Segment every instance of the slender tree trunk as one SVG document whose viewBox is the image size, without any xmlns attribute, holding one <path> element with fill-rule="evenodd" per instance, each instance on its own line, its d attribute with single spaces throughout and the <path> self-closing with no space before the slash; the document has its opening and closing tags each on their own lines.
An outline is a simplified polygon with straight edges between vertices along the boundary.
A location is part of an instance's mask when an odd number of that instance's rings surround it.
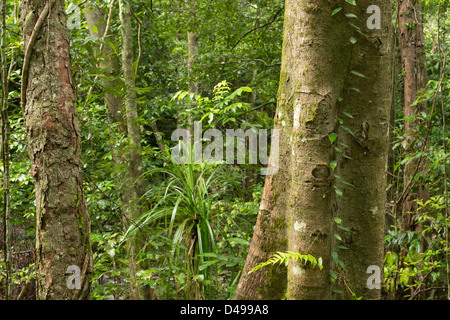
<svg viewBox="0 0 450 320">
<path fill-rule="evenodd" d="M 29 154 L 32 163 L 31 174 L 35 181 L 36 213 L 36 272 L 37 298 L 41 300 L 48 299 L 87 299 L 90 293 L 90 282 L 89 277 L 92 273 L 93 265 L 90 243 L 90 222 L 85 203 L 81 173 L 81 139 L 76 110 L 76 97 L 72 77 L 69 44 L 69 32 L 66 25 L 66 17 L 63 0 L 50 0 L 46 1 L 21 1 L 21 12 L 25 51 L 22 73 L 22 94 L 21 99 L 26 128 Z M 71 270 L 76 273 L 71 276 L 65 273 Z"/>
<path fill-rule="evenodd" d="M 131 12 L 130 3 L 125 0 L 119 0 L 119 12 L 121 24 L 122 44 L 122 67 L 126 90 L 124 101 L 126 117 L 127 133 L 129 140 L 129 159 L 128 164 L 129 176 L 132 180 L 129 188 L 132 194 L 127 196 L 130 200 L 127 205 L 128 207 L 127 218 L 132 222 L 136 220 L 140 215 L 139 200 L 145 193 L 145 184 L 142 178 L 143 168 L 140 137 L 140 127 L 138 123 L 138 112 L 136 100 L 135 81 L 136 74 L 133 68 L 134 60 L 133 37 L 131 19 Z M 138 265 L 136 261 L 137 251 L 145 245 L 141 239 L 131 239 L 128 244 L 128 252 L 131 260 L 130 262 L 131 276 L 135 278 Z M 131 295 L 134 300 L 140 299 L 145 300 L 153 299 L 154 293 L 149 286 L 140 287 L 132 280 L 131 287 Z M 141 267 L 146 267 L 145 262 Z"/>
<path fill-rule="evenodd" d="M 427 80 L 427 74 L 425 64 L 426 59 L 424 45 L 424 38 L 421 11 L 419 1 L 413 0 L 407 0 L 398 2 L 399 8 L 399 18 L 400 45 L 402 60 L 402 65 L 404 72 L 404 86 L 403 90 L 404 102 L 404 114 L 405 118 L 409 118 L 418 115 L 422 112 L 427 112 L 427 103 L 423 102 L 413 105 L 418 97 L 418 92 L 422 91 L 426 86 Z M 420 162 L 417 158 L 405 165 L 404 172 L 404 194 L 402 205 L 402 229 L 407 230 L 421 230 L 422 226 L 416 224 L 415 220 L 418 207 L 416 200 L 423 200 L 425 203 L 429 198 L 429 189 L 428 184 L 423 181 L 426 176 L 425 161 Z M 425 124 L 416 118 L 412 121 L 405 121 L 406 154 L 411 156 L 422 147 L 416 144 L 419 133 L 417 126 Z M 420 178 L 416 182 L 415 174 Z"/>
<path fill-rule="evenodd" d="M 361 270 L 369 265 L 378 264 L 382 258 L 383 227 L 379 222 L 384 222 L 385 173 L 387 159 L 389 111 L 391 91 L 389 22 L 390 1 L 382 1 L 382 19 L 385 24 L 381 30 L 367 30 L 365 24 L 366 10 L 370 1 L 359 1 L 356 8 L 346 3 L 342 12 L 332 16 L 331 14 L 343 2 L 322 0 L 313 2 L 287 0 L 285 6 L 285 16 L 282 63 L 275 128 L 280 133 L 279 158 L 279 170 L 277 174 L 267 177 L 254 235 L 245 266 L 236 293 L 235 299 L 327 299 L 331 298 L 330 271 L 334 267 L 331 258 L 335 242 L 334 217 L 341 217 L 346 224 L 351 224 L 357 234 L 352 255 L 374 253 L 368 256 L 361 256 L 352 270 Z M 249 270 L 270 257 L 274 252 L 287 250 L 322 257 L 323 271 L 291 260 L 287 272 L 283 266 L 266 267 L 249 274 Z M 344 118 L 342 111 L 354 113 L 354 120 L 345 124 L 363 135 L 369 125 L 375 130 L 365 139 L 357 140 L 343 129 L 340 119 Z M 335 133 L 340 141 L 350 143 L 349 152 L 359 160 L 353 161 L 353 173 L 336 151 Z M 335 164 L 339 167 L 341 175 L 363 187 L 360 193 L 343 188 L 334 174 Z M 354 26 L 359 23 L 351 20 L 343 13 L 358 13 L 360 27 L 368 37 L 359 36 Z M 366 83 L 358 82 L 358 74 L 367 73 L 369 78 Z M 375 238 L 367 243 L 364 234 L 368 229 Z M 376 171 L 375 184 L 363 185 Z M 362 202 L 358 211 L 357 202 L 351 199 L 354 194 Z M 343 199 L 339 199 L 339 191 L 344 189 Z M 348 280 L 354 288 L 358 281 Z M 368 278 L 365 268 L 361 276 Z M 376 165 L 372 170 L 367 164 Z M 344 212 L 349 205 L 349 213 Z M 363 175 L 356 181 L 358 175 Z M 363 198 L 369 196 L 374 199 Z"/>
<path fill-rule="evenodd" d="M 199 94 L 198 81 L 196 78 L 194 70 L 194 66 L 198 56 L 199 52 L 199 41 L 198 43 L 199 36 L 196 32 L 187 32 L 188 46 L 188 58 L 187 65 L 189 81 L 189 88 L 188 93 Z M 189 131 L 192 136 L 194 133 L 194 123 L 192 117 L 189 117 Z M 188 108 L 193 108 L 196 106 L 192 105 Z"/>
<path fill-rule="evenodd" d="M 7 300 L 11 299 L 13 288 L 12 274 L 11 255 L 11 241 L 10 232 L 11 228 L 10 223 L 11 208 L 9 162 L 9 148 L 10 126 L 7 109 L 8 107 L 8 71 L 5 50 L 6 52 L 6 0 L 2 0 L 1 15 L 1 64 L 2 74 L 1 109 L 1 130 L 2 146 L 3 178 L 3 230 L 4 240 L 3 238 L 4 248 L 3 252 L 5 259 L 6 279 L 6 294 L 5 296 Z"/>
</svg>

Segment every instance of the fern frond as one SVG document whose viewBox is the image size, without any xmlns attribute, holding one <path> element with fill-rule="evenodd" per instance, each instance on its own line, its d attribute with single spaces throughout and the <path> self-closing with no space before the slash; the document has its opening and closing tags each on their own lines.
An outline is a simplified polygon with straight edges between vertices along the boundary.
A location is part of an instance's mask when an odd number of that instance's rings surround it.
<svg viewBox="0 0 450 320">
<path fill-rule="evenodd" d="M 288 251 L 286 252 L 278 252 L 275 254 L 268 260 L 259 264 L 252 269 L 249 273 L 255 272 L 261 268 L 270 265 L 283 264 L 287 267 L 290 259 L 297 261 L 303 261 L 306 265 L 309 261 L 312 267 L 318 266 L 321 271 L 323 267 L 322 262 L 322 258 L 317 259 L 313 256 L 309 254 L 305 255 L 297 252 Z"/>
</svg>

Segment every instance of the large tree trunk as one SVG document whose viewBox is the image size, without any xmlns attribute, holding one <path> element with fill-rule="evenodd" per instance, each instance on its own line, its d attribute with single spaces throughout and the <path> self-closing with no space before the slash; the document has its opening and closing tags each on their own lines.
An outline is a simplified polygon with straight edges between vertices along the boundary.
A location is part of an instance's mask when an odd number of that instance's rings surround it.
<svg viewBox="0 0 450 320">
<path fill-rule="evenodd" d="M 285 6 L 285 19 L 282 64 L 275 129 L 279 130 L 280 137 L 278 174 L 267 177 L 254 235 L 245 266 L 236 293 L 235 299 L 327 299 L 331 297 L 330 272 L 333 265 L 331 260 L 334 237 L 333 218 L 341 215 L 343 221 L 353 227 L 358 236 L 352 249 L 364 255 L 374 249 L 373 255 L 360 257 L 354 268 L 358 270 L 381 261 L 382 253 L 379 249 L 382 244 L 383 225 L 379 229 L 379 222 L 384 221 L 385 174 L 388 143 L 388 128 L 390 100 L 390 51 L 389 27 L 390 1 L 382 1 L 382 14 L 384 25 L 382 30 L 367 30 L 365 23 L 365 10 L 370 5 L 369 1 L 359 1 L 357 8 L 346 3 L 343 12 L 356 12 L 359 17 L 360 28 L 368 35 L 367 39 L 357 33 L 348 18 L 342 13 L 330 15 L 342 2 L 321 0 L 316 2 L 287 0 Z M 247 273 L 259 263 L 266 261 L 274 252 L 287 250 L 322 257 L 323 271 L 291 260 L 287 271 L 283 266 L 266 267 L 252 273 Z M 345 191 L 340 201 L 334 186 L 343 189 L 329 164 L 338 159 L 339 170 L 346 179 L 355 179 L 362 174 L 361 181 L 352 181 L 359 186 L 367 181 L 365 176 L 372 177 L 377 173 L 375 183 L 366 185 L 360 190 Z M 350 141 L 352 136 L 340 128 L 341 111 L 354 112 L 354 118 L 345 125 L 360 131 L 368 125 L 375 129 L 366 140 Z M 330 138 L 336 132 L 341 141 L 350 143 L 350 153 L 358 159 L 352 162 L 354 173 L 344 167 L 344 160 L 336 155 L 337 140 L 332 144 Z M 371 77 L 365 82 L 360 82 L 351 71 L 365 73 Z M 362 234 L 369 230 L 375 238 L 368 243 Z M 340 206 L 349 206 L 349 213 L 345 213 Z M 376 207 L 380 208 L 374 214 L 369 210 Z M 355 44 L 350 41 L 351 36 L 359 41 Z M 354 195 L 363 203 L 352 201 Z M 358 87 L 359 93 L 349 87 Z M 362 275 L 368 277 L 365 268 Z M 375 169 L 366 166 L 375 164 Z M 373 199 L 363 198 L 370 195 Z"/>
<path fill-rule="evenodd" d="M 365 299 L 380 299 L 383 269 L 384 247 L 384 235 L 386 208 L 386 195 L 389 143 L 389 128 L 391 113 L 393 85 L 392 81 L 393 59 L 392 49 L 393 45 L 391 18 L 391 1 L 387 0 L 375 2 L 380 9 L 380 29 L 368 29 L 365 24 L 371 13 L 365 13 L 374 1 L 357 1 L 357 6 L 348 9 L 360 18 L 355 22 L 368 37 L 355 34 L 358 40 L 353 47 L 348 66 L 348 75 L 344 85 L 345 89 L 340 96 L 344 99 L 339 104 L 339 117 L 344 121 L 337 132 L 339 146 L 350 159 L 337 154 L 338 164 L 335 174 L 335 184 L 343 193 L 342 197 L 337 197 L 335 215 L 342 220 L 342 225 L 352 231 L 335 230 L 343 240 L 336 240 L 336 244 L 348 248 L 334 247 L 339 259 L 346 265 L 338 280 L 344 295 L 338 295 L 339 298 L 352 298 L 352 294 Z M 341 269 L 335 265 L 335 270 Z M 376 276 L 370 280 L 371 275 Z M 348 88 L 356 88 L 357 91 Z"/>
<path fill-rule="evenodd" d="M 418 92 L 422 91 L 426 87 L 427 81 L 427 76 L 425 64 L 426 59 L 424 45 L 424 38 L 420 5 L 419 1 L 413 0 L 399 1 L 398 13 L 400 45 L 402 61 L 402 65 L 404 72 L 404 87 L 403 91 L 404 103 L 404 114 L 405 118 L 409 118 L 418 115 L 422 112 L 427 112 L 427 101 L 413 105 L 418 96 Z M 420 225 L 416 225 L 415 220 L 418 207 L 416 200 L 423 200 L 425 203 L 429 197 L 429 193 L 428 184 L 422 181 L 426 178 L 425 160 L 420 162 L 417 158 L 405 165 L 404 172 L 404 192 L 402 206 L 402 229 L 407 230 L 420 230 Z M 419 133 L 417 127 L 424 124 L 416 117 L 413 121 L 405 121 L 406 155 L 412 156 L 422 147 L 415 143 L 417 142 Z M 419 181 L 414 175 L 419 176 Z"/>
<path fill-rule="evenodd" d="M 50 0 L 46 1 L 21 1 L 21 8 L 25 53 L 22 80 L 22 106 L 25 120 L 29 153 L 32 163 L 31 174 L 35 181 L 36 213 L 36 278 L 38 299 L 83 299 L 89 297 L 90 289 L 89 277 L 93 268 L 90 241 L 90 220 L 86 209 L 81 176 L 81 141 L 76 110 L 76 96 L 72 82 L 71 63 L 69 48 L 69 32 L 67 28 L 63 0 Z M 69 285 L 67 271 L 75 269 L 75 286 Z"/>
</svg>

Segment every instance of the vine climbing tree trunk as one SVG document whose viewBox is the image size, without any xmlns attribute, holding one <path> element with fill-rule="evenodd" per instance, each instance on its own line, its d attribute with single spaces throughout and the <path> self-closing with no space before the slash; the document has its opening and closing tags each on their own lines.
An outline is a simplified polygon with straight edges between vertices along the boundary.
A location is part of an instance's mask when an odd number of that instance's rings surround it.
<svg viewBox="0 0 450 320">
<path fill-rule="evenodd" d="M 279 132 L 279 172 L 266 178 L 262 200 L 251 246 L 234 299 L 328 299 L 332 296 L 330 272 L 336 268 L 332 258 L 337 258 L 334 219 L 341 217 L 343 226 L 350 225 L 354 240 L 351 256 L 363 254 L 352 268 L 344 255 L 338 261 L 346 264 L 349 272 L 364 270 L 357 280 L 347 280 L 352 288 L 359 287 L 362 278 L 367 279 L 366 269 L 368 265 L 379 264 L 382 258 L 383 230 L 384 206 L 390 99 L 391 95 L 390 52 L 390 0 L 379 1 L 382 13 L 380 17 L 384 24 L 380 30 L 368 29 L 366 9 L 371 5 L 370 1 L 358 1 L 357 6 L 341 1 L 304 1 L 286 0 L 282 62 L 275 127 Z M 287 270 L 282 266 L 265 267 L 249 274 L 256 265 L 267 260 L 276 252 L 286 250 L 314 256 L 322 261 L 323 270 L 298 261 L 290 261 Z M 344 177 L 363 189 L 349 191 L 341 186 Z M 350 167 L 345 156 L 347 152 L 355 157 Z M 364 233 L 369 231 L 374 238 L 368 242 Z M 339 142 L 349 146 L 345 154 Z M 343 111 L 349 115 L 343 124 Z M 373 183 L 366 182 L 378 174 Z M 275 163 L 272 153 L 270 163 Z M 365 83 L 358 80 L 367 78 Z M 349 212 L 344 211 L 348 204 Z"/>
<path fill-rule="evenodd" d="M 339 126 L 337 130 L 338 137 L 335 143 L 336 147 L 342 149 L 342 153 L 334 149 L 337 161 L 334 184 L 343 194 L 336 197 L 335 217 L 342 221 L 335 230 L 334 265 L 333 270 L 338 274 L 337 285 L 342 292 L 336 295 L 336 298 L 350 299 L 354 297 L 366 299 L 380 299 L 383 269 L 384 247 L 384 233 L 386 210 L 386 196 L 389 144 L 389 129 L 393 87 L 393 61 L 392 4 L 390 0 L 377 1 L 375 6 L 371 0 L 359 0 L 356 6 L 346 6 L 346 13 L 354 14 L 358 19 L 352 22 L 360 29 L 354 29 L 352 36 L 358 41 L 352 47 L 347 69 L 347 75 L 339 104 Z M 362 31 L 366 36 L 357 32 Z"/>
<path fill-rule="evenodd" d="M 25 121 L 29 155 L 32 163 L 31 174 L 35 180 L 36 214 L 36 274 L 37 298 L 42 300 L 85 299 L 90 295 L 90 276 L 93 270 L 92 254 L 90 244 L 90 219 L 86 209 L 81 173 L 81 139 L 76 110 L 77 101 L 73 84 L 69 46 L 69 31 L 67 27 L 63 0 L 49 0 L 45 1 L 21 1 L 21 13 L 25 52 L 22 73 L 21 103 Z M 68 271 L 74 271 L 73 275 L 69 279 Z M 71 278 L 74 283 L 68 283 Z"/>
</svg>

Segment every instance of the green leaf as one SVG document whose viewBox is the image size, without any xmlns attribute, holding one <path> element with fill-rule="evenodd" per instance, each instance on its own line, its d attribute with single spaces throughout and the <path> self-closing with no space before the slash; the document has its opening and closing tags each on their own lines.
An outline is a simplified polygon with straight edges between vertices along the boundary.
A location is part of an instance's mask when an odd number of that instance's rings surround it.
<svg viewBox="0 0 450 320">
<path fill-rule="evenodd" d="M 342 239 L 340 235 L 338 234 L 334 234 L 334 236 L 337 240 L 342 241 Z"/>
<path fill-rule="evenodd" d="M 334 132 L 330 134 L 329 137 L 330 142 L 332 143 L 336 140 L 338 136 L 336 132 L 335 134 Z"/>
<path fill-rule="evenodd" d="M 355 37 L 351 37 L 350 40 L 351 43 L 354 44 L 358 41 L 357 40 Z"/>
<path fill-rule="evenodd" d="M 332 257 L 336 264 L 338 264 L 339 261 L 337 252 L 332 251 L 334 252 L 332 252 Z"/>
<path fill-rule="evenodd" d="M 351 232 L 351 230 L 350 229 L 339 224 L 340 225 L 336 226 L 342 230 L 349 232 Z"/>
<path fill-rule="evenodd" d="M 334 187 L 335 191 L 337 195 L 341 198 L 343 197 L 343 191 L 337 187 L 335 185 Z"/>
<path fill-rule="evenodd" d="M 345 0 L 346 2 L 352 5 L 356 6 L 356 0 Z"/>
<path fill-rule="evenodd" d="M 352 119 L 353 119 L 353 116 L 352 115 L 348 113 L 343 111 L 342 113 L 348 117 Z"/>
<path fill-rule="evenodd" d="M 342 270 L 343 269 L 346 273 L 347 271 L 346 267 L 343 261 L 339 260 L 338 263 L 340 267 L 341 265 Z"/>
<path fill-rule="evenodd" d="M 94 33 L 98 33 L 98 28 L 94 25 L 90 26 L 90 27 Z"/>
<path fill-rule="evenodd" d="M 248 245 L 250 245 L 250 242 L 246 240 L 240 238 L 236 238 L 237 237 L 233 238 L 227 238 L 227 241 L 239 244 Z"/>
<path fill-rule="evenodd" d="M 336 217 L 335 216 L 334 220 L 337 224 L 341 224 L 342 222 L 342 220 L 340 218 Z"/>
<path fill-rule="evenodd" d="M 342 7 L 340 7 L 336 8 L 332 13 L 331 16 L 332 16 L 336 14 L 342 10 Z"/>
<path fill-rule="evenodd" d="M 356 71 L 352 70 L 351 73 L 355 75 L 363 78 L 368 78 L 366 76 Z"/>
<path fill-rule="evenodd" d="M 330 167 L 332 170 L 333 171 L 335 170 L 338 164 L 337 160 L 332 160 L 330 163 Z"/>
<path fill-rule="evenodd" d="M 341 124 L 341 128 L 348 132 L 350 134 L 354 137 L 355 137 L 355 135 L 351 129 L 346 126 L 342 125 Z"/>
<path fill-rule="evenodd" d="M 354 18 L 358 19 L 358 17 L 354 14 L 350 13 L 346 13 L 345 16 L 349 18 Z"/>
<path fill-rule="evenodd" d="M 336 272 L 332 271 L 330 271 L 330 275 L 333 281 L 335 281 L 337 279 L 337 275 Z"/>
<path fill-rule="evenodd" d="M 357 88 L 353 87 L 349 87 L 348 90 L 352 90 L 357 92 L 360 93 L 361 91 Z"/>
<path fill-rule="evenodd" d="M 340 249 L 347 250 L 348 250 L 350 249 L 340 244 L 337 244 L 336 247 Z"/>
</svg>

